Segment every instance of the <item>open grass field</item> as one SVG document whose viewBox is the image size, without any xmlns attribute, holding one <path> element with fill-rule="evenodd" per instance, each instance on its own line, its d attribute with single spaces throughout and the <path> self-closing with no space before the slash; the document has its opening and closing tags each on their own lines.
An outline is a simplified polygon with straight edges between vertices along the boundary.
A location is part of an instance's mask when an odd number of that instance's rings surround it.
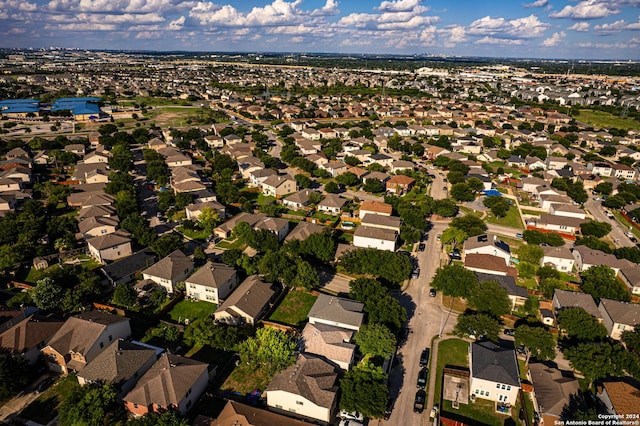
<svg viewBox="0 0 640 426">
<path fill-rule="evenodd" d="M 166 315 L 174 322 L 184 322 L 185 318 L 192 322 L 195 320 L 209 316 L 217 309 L 217 305 L 212 303 L 201 301 L 182 300 L 173 307 Z"/>
<path fill-rule="evenodd" d="M 508 211 L 506 216 L 501 218 L 495 216 L 489 211 L 485 217 L 485 221 L 488 223 L 510 227 L 514 228 L 525 229 L 523 224 L 517 207 L 512 206 Z"/>
<path fill-rule="evenodd" d="M 303 290 L 297 290 L 293 289 L 287 294 L 280 304 L 269 318 L 269 320 L 297 327 L 303 327 L 308 318 L 308 313 L 318 297 Z"/>
<path fill-rule="evenodd" d="M 584 122 L 595 127 L 602 128 L 609 128 L 613 127 L 623 129 L 631 129 L 640 130 L 640 121 L 630 118 L 623 118 L 601 111 L 585 110 L 581 109 L 577 117 L 574 117 L 579 121 Z"/>
</svg>

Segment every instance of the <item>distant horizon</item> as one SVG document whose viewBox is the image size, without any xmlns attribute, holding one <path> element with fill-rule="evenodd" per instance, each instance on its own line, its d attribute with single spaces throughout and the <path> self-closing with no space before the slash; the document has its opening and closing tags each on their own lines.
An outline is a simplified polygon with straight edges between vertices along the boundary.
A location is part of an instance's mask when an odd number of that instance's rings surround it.
<svg viewBox="0 0 640 426">
<path fill-rule="evenodd" d="M 67 48 L 109 50 L 188 51 L 231 51 L 336 52 L 342 54 L 388 54 L 409 55 L 425 53 L 450 56 L 561 58 L 565 59 L 640 60 L 640 0 L 492 0 L 480 2 L 469 0 L 178 0 L 1 0 L 0 35 L 7 48 L 45 48 L 49 46 L 63 46 Z"/>
<path fill-rule="evenodd" d="M 412 59 L 421 59 L 437 61 L 439 59 L 477 59 L 481 61 L 515 61 L 550 62 L 596 62 L 611 63 L 616 62 L 627 63 L 640 63 L 640 59 L 612 58 L 577 58 L 549 57 L 519 57 L 464 55 L 455 55 L 428 53 L 374 53 L 352 52 L 310 51 L 283 51 L 231 50 L 227 51 L 217 50 L 187 50 L 171 49 L 167 50 L 151 49 L 84 48 L 59 46 L 35 47 L 6 47 L 0 46 L 0 51 L 78 51 L 119 53 L 152 53 L 168 55 L 178 55 L 182 54 L 197 55 L 260 55 L 271 56 L 306 55 L 329 56 L 339 56 L 343 57 L 354 56 L 365 58 L 372 58 L 376 57 L 385 58 L 390 57 Z"/>
</svg>

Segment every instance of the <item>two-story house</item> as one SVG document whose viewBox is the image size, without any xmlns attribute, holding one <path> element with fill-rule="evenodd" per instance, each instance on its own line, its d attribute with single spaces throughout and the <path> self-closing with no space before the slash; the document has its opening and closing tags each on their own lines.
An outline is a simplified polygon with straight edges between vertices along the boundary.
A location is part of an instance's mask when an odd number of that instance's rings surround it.
<svg viewBox="0 0 640 426">
<path fill-rule="evenodd" d="M 500 403 L 516 404 L 520 383 L 518 363 L 514 349 L 506 348 L 489 341 L 473 342 L 469 347 L 470 393 L 476 398 L 486 399 Z"/>
<path fill-rule="evenodd" d="M 166 292 L 170 294 L 174 292 L 176 284 L 186 279 L 192 272 L 194 268 L 194 262 L 181 251 L 176 250 L 148 268 L 143 271 L 143 279 L 152 281 L 164 288 Z"/>
<path fill-rule="evenodd" d="M 238 276 L 235 269 L 224 264 L 216 263 L 209 261 L 189 277 L 185 280 L 186 293 L 188 297 L 198 300 L 219 304 L 221 299 L 225 299 L 238 286 Z"/>
</svg>

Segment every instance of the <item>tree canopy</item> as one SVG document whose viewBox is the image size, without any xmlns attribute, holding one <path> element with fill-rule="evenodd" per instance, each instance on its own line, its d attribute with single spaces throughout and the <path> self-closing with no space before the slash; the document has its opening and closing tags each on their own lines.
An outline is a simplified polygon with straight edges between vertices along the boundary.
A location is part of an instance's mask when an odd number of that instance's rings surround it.
<svg viewBox="0 0 640 426">
<path fill-rule="evenodd" d="M 107 424 L 107 420 L 117 404 L 117 393 L 113 385 L 109 384 L 98 384 L 96 383 L 74 388 L 70 394 L 63 398 L 58 411 L 59 415 L 59 422 L 61 426 L 70 426 L 81 425 L 96 426 Z"/>
<path fill-rule="evenodd" d="M 405 308 L 401 306 L 397 299 L 393 298 L 389 293 L 387 288 L 383 286 L 380 282 L 374 279 L 366 278 L 359 278 L 350 282 L 350 296 L 356 300 L 364 303 L 364 310 L 367 314 L 370 323 L 378 323 L 383 324 L 393 331 L 399 330 L 402 325 L 406 320 L 406 312 Z"/>
<path fill-rule="evenodd" d="M 592 341 L 604 339 L 608 334 L 606 328 L 593 316 L 580 307 L 568 307 L 560 311 L 557 318 L 559 328 L 564 330 L 570 339 L 581 341 Z"/>
<path fill-rule="evenodd" d="M 515 330 L 515 342 L 516 346 L 524 345 L 530 356 L 540 361 L 550 360 L 555 358 L 555 342 L 552 334 L 546 328 L 540 327 L 531 327 L 527 325 L 520 325 Z"/>
<path fill-rule="evenodd" d="M 345 373 L 344 377 L 340 381 L 341 395 L 339 404 L 340 408 L 349 412 L 357 411 L 367 417 L 379 418 L 383 416 L 386 406 L 389 394 L 389 390 L 387 386 L 384 382 L 387 377 L 381 367 L 368 363 L 360 364 Z"/>
<path fill-rule="evenodd" d="M 241 362 L 250 365 L 255 368 L 265 369 L 269 374 L 273 374 L 284 369 L 295 362 L 296 339 L 290 334 L 280 330 L 271 328 L 261 328 L 256 331 L 256 336 L 247 339 L 239 345 L 239 353 Z"/>
<path fill-rule="evenodd" d="M 0 401 L 5 401 L 13 396 L 24 388 L 28 382 L 28 374 L 29 370 L 26 359 L 22 356 L 15 356 L 8 350 L 0 347 Z"/>
<path fill-rule="evenodd" d="M 458 264 L 451 264 L 438 268 L 431 284 L 431 286 L 437 290 L 442 291 L 445 295 L 457 297 L 469 298 L 477 284 L 477 279 L 475 274 L 471 271 Z"/>
<path fill-rule="evenodd" d="M 485 313 L 497 318 L 510 312 L 511 308 L 511 304 L 508 293 L 496 280 L 488 280 L 475 285 L 472 290 L 468 301 L 472 308 L 479 312 Z"/>
<path fill-rule="evenodd" d="M 610 223 L 604 222 L 600 222 L 592 220 L 582 223 L 580 226 L 582 235 L 587 236 L 593 236 L 597 238 L 601 238 L 607 235 L 611 231 L 612 227 Z"/>
<path fill-rule="evenodd" d="M 450 226 L 460 229 L 467 234 L 468 237 L 476 236 L 482 234 L 486 231 L 487 227 L 484 221 L 476 216 L 472 215 L 464 215 L 466 216 L 457 217 L 452 220 Z"/>
<path fill-rule="evenodd" d="M 454 334 L 460 337 L 467 337 L 474 336 L 475 339 L 480 339 L 481 336 L 492 341 L 497 342 L 500 331 L 500 324 L 498 320 L 484 313 L 466 313 L 459 316 L 457 324 L 454 327 Z"/>
<path fill-rule="evenodd" d="M 396 338 L 389 328 L 381 324 L 372 323 L 367 325 L 363 325 L 356 334 L 355 340 L 363 354 L 368 355 L 377 356 L 383 358 L 389 358 L 395 352 L 396 346 Z"/>
<path fill-rule="evenodd" d="M 597 299 L 604 298 L 630 302 L 630 297 L 629 293 L 624 285 L 616 279 L 616 272 L 611 268 L 604 265 L 598 265 L 592 266 L 585 270 L 581 273 L 582 283 L 582 290 L 586 293 L 590 294 Z"/>
<path fill-rule="evenodd" d="M 381 278 L 391 283 L 399 284 L 410 276 L 412 267 L 408 257 L 403 254 L 380 250 L 373 248 L 357 249 L 348 251 L 340 257 L 340 264 L 347 272 L 359 274 L 370 274 Z"/>
</svg>

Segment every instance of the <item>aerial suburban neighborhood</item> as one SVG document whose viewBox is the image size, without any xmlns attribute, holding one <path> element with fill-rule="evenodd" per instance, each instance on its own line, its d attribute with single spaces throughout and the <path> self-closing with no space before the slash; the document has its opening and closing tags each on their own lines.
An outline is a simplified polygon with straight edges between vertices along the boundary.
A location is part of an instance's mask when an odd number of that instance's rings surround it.
<svg viewBox="0 0 640 426">
<path fill-rule="evenodd" d="M 455 62 L 308 57 L 303 61 L 286 56 L 151 54 L 55 49 L 0 51 L 0 424 L 15 425 L 343 425 L 558 425 L 571 420 L 638 419 L 640 403 L 640 101 L 640 72 L 582 63 Z"/>
</svg>

